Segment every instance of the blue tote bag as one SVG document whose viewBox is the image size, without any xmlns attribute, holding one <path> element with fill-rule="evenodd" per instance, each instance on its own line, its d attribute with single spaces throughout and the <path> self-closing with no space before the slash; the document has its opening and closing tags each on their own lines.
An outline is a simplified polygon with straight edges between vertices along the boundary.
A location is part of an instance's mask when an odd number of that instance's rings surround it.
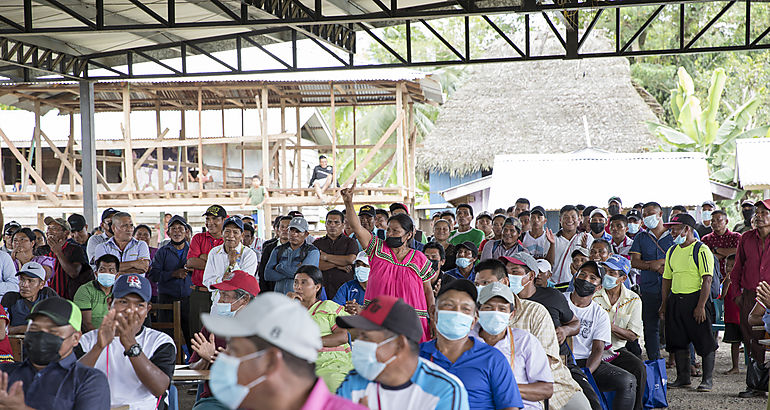
<svg viewBox="0 0 770 410">
<path fill-rule="evenodd" d="M 662 358 L 657 360 L 649 360 L 644 362 L 647 374 L 646 386 L 644 391 L 643 402 L 645 409 L 660 408 L 668 407 L 667 396 L 667 376 L 665 363 L 665 359 Z"/>
<path fill-rule="evenodd" d="M 608 402 L 607 394 L 603 394 L 599 389 L 590 371 L 586 366 L 582 370 L 591 386 L 596 393 L 600 400 L 601 404 L 602 410 L 613 410 L 611 405 L 611 401 Z M 611 400 L 614 398 L 614 392 L 611 392 L 611 397 L 608 399 Z"/>
</svg>

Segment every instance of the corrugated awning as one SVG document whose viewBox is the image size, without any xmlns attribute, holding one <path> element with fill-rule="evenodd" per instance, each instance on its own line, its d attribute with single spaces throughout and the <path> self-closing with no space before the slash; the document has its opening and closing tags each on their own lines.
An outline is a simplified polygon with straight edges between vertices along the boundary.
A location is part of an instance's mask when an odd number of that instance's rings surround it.
<svg viewBox="0 0 770 410">
<path fill-rule="evenodd" d="M 768 172 L 767 161 L 770 156 L 770 138 L 761 138 L 755 139 L 740 139 L 736 140 L 735 176 L 735 180 L 742 187 L 747 190 L 761 190 L 770 189 L 770 172 Z"/>
</svg>

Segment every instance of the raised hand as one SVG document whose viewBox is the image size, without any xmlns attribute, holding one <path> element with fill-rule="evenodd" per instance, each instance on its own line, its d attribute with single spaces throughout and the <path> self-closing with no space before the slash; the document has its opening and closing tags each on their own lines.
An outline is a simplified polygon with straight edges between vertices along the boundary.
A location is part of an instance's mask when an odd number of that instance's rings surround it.
<svg viewBox="0 0 770 410">
<path fill-rule="evenodd" d="M 545 231 L 546 239 L 551 245 L 555 244 L 556 238 L 555 240 L 555 236 L 553 232 L 550 228 L 546 228 Z"/>
<path fill-rule="evenodd" d="M 98 330 L 97 337 L 97 342 L 99 346 L 103 349 L 107 347 L 113 341 L 116 334 L 116 321 L 117 311 L 114 309 L 110 309 L 103 319 L 103 320 Z"/>
<path fill-rule="evenodd" d="M 23 382 L 17 381 L 8 388 L 9 376 L 4 372 L 0 372 L 0 408 L 5 409 L 27 409 L 24 399 Z"/>
<path fill-rule="evenodd" d="M 214 358 L 217 354 L 217 349 L 215 343 L 215 334 L 210 334 L 208 339 L 201 333 L 196 333 L 191 341 L 191 346 L 194 351 L 203 359 L 210 362 L 213 362 Z"/>
<path fill-rule="evenodd" d="M 344 203 L 352 203 L 353 198 L 353 194 L 354 194 L 357 181 L 354 180 L 353 184 L 348 188 L 342 189 L 340 194 L 341 194 Z"/>
</svg>

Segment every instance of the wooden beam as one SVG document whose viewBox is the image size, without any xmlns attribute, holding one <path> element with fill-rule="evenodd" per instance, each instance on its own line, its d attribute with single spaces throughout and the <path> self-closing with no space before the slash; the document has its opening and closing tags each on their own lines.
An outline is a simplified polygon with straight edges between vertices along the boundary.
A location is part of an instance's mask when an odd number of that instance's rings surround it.
<svg viewBox="0 0 770 410">
<path fill-rule="evenodd" d="M 59 199 L 47 186 L 42 178 L 29 163 L 14 145 L 4 132 L 0 128 L 0 136 L 8 147 L 12 153 L 21 164 L 24 169 L 29 173 L 40 187 L 50 201 L 56 206 L 60 203 Z"/>
<path fill-rule="evenodd" d="M 397 116 L 394 122 L 389 127 L 378 141 L 374 148 L 369 151 L 362 162 L 358 166 L 347 180 L 341 185 L 344 187 L 353 182 L 357 177 L 373 159 L 375 155 L 388 138 L 404 120 L 402 112 L 397 111 Z"/>
<path fill-rule="evenodd" d="M 329 187 L 336 187 L 337 178 L 338 172 L 338 165 L 336 160 L 337 156 L 337 142 L 336 119 L 335 99 L 335 95 L 333 83 L 330 82 L 330 113 L 331 121 L 330 126 L 331 130 L 332 154 L 332 160 L 333 168 L 332 181 Z"/>
<path fill-rule="evenodd" d="M 397 127 L 396 145 L 397 145 L 396 151 L 397 155 L 396 159 L 397 161 L 397 176 L 396 183 L 400 186 L 404 186 L 404 151 L 405 147 L 404 140 L 404 133 L 403 124 L 400 122 Z M 401 87 L 402 87 L 401 83 L 397 84 L 396 103 L 396 111 L 399 118 L 403 118 L 404 112 L 404 107 L 403 96 Z"/>
<path fill-rule="evenodd" d="M 82 186 L 83 182 L 82 178 L 72 163 L 66 159 L 66 154 L 61 152 L 56 146 L 51 143 L 51 141 L 41 129 L 40 135 L 46 140 L 53 152 L 55 157 L 59 159 L 61 164 L 67 168 L 70 173 L 74 173 L 77 180 Z"/>
<path fill-rule="evenodd" d="M 245 170 L 245 156 L 244 143 L 243 140 L 240 144 L 241 152 L 241 170 Z M 241 135 L 245 134 L 245 109 L 241 109 Z M 242 188 L 246 188 L 246 182 L 245 171 L 241 171 L 241 184 Z"/>
<path fill-rule="evenodd" d="M 125 161 L 124 166 L 125 173 L 124 180 L 127 184 L 135 190 L 136 186 L 133 163 L 133 155 L 130 114 L 131 110 L 130 93 L 129 85 L 127 83 L 123 88 L 122 92 L 123 104 L 123 134 L 125 147 L 124 152 Z"/>
<path fill-rule="evenodd" d="M 296 186 L 301 189 L 302 185 L 302 172 L 301 149 L 301 131 L 300 108 L 297 104 L 295 108 L 296 130 L 296 142 L 295 157 L 296 155 L 295 164 L 297 182 Z"/>
<path fill-rule="evenodd" d="M 282 140 L 280 144 L 281 144 L 281 167 L 280 171 L 281 183 L 281 187 L 288 187 L 287 179 L 290 173 L 288 165 L 287 157 L 286 140 Z M 286 133 L 286 103 L 284 99 L 281 99 L 280 118 L 280 129 L 281 133 Z"/>
<path fill-rule="evenodd" d="M 395 154 L 395 150 L 391 155 L 376 168 L 360 185 L 363 185 L 370 182 L 373 179 L 387 166 L 391 163 L 392 163 L 393 159 L 394 158 L 396 153 Z"/>
<path fill-rule="evenodd" d="M 262 179 L 264 186 L 269 187 L 271 181 L 269 165 L 269 160 L 270 156 L 268 151 L 269 147 L 268 142 L 267 118 L 268 110 L 267 106 L 268 104 L 268 88 L 261 88 L 259 96 L 255 96 L 256 101 L 259 106 L 258 114 L 260 119 L 260 123 L 262 147 Z"/>
<path fill-rule="evenodd" d="M 74 137 L 74 115 L 71 111 L 69 114 L 69 135 L 68 139 L 69 155 L 69 159 L 72 164 L 76 167 L 76 161 L 74 157 L 74 144 L 75 146 Z M 70 192 L 74 192 L 75 190 L 74 184 L 75 178 L 73 173 L 68 173 L 69 178 Z"/>
<path fill-rule="evenodd" d="M 158 190 L 162 192 L 165 190 L 163 174 L 164 170 L 163 147 L 159 145 L 156 149 L 156 161 L 158 173 L 157 176 Z M 156 104 L 156 133 L 161 136 L 161 118 L 159 106 L 160 105 L 159 100 Z M 165 135 L 165 132 L 162 134 Z"/>
<path fill-rule="evenodd" d="M 199 190 L 203 192 L 203 159 L 202 130 L 202 90 L 200 87 L 198 90 L 197 110 L 198 116 L 198 150 L 197 154 L 198 164 L 198 180 Z"/>
<path fill-rule="evenodd" d="M 144 163 L 151 155 L 153 151 L 152 149 L 147 149 L 140 158 L 139 157 L 133 166 L 135 171 L 140 169 L 140 168 Z M 168 127 L 161 132 L 160 131 L 157 137 L 156 136 L 156 141 L 162 141 L 165 136 L 169 131 Z"/>
<path fill-rule="evenodd" d="M 35 155 L 35 168 L 42 176 L 43 172 L 42 154 L 41 131 L 41 105 L 39 100 L 34 102 L 34 110 L 35 124 L 34 133 Z M 39 185 L 36 186 L 36 191 L 40 191 L 41 189 Z"/>
<path fill-rule="evenodd" d="M 227 156 L 227 145 L 222 143 L 221 148 L 222 154 L 223 178 L 222 183 L 223 187 L 227 188 L 227 164 L 228 160 Z M 221 110 L 222 128 L 222 135 L 225 136 L 225 116 L 224 103 Z"/>
</svg>

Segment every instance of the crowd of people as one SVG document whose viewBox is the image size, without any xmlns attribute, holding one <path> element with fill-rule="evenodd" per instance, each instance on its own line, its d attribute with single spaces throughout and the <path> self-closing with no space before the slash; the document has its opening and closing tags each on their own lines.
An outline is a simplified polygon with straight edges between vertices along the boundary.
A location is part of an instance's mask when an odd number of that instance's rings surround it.
<svg viewBox="0 0 770 410">
<path fill-rule="evenodd" d="M 479 212 L 467 203 L 432 215 L 430 233 L 419 230 L 406 205 L 395 203 L 386 208 L 353 204 L 355 185 L 340 192 L 345 209 L 330 209 L 324 219 L 325 234 L 316 238 L 299 210 L 274 219 L 272 239 L 257 236 L 260 214 L 231 215 L 219 204 L 206 208 L 204 229 L 197 233 L 181 215 L 167 215 L 157 247 L 149 246 L 154 233 L 148 225 L 135 225 L 131 214 L 110 208 L 103 211 L 98 229 L 90 234 L 84 216 L 45 217 L 46 233 L 11 222 L 5 224 L 0 263 L 0 399 L 1 408 L 104 409 L 123 406 L 133 409 L 166 408 L 177 356 L 195 370 L 209 370 L 209 379 L 198 388 L 194 409 L 564 409 L 601 410 L 603 402 L 615 409 L 642 409 L 646 406 L 649 364 L 668 352 L 667 363 L 674 373 L 668 386 L 710 392 L 714 385 L 717 310 L 724 310 L 724 342 L 731 344 L 732 373 L 737 373 L 741 343 L 754 363 L 764 363 L 761 323 L 770 324 L 770 200 L 741 202 L 743 220 L 730 231 L 727 213 L 708 200 L 692 215 L 685 207 L 675 206 L 665 222 L 663 206 L 652 201 L 624 209 L 621 198 L 611 197 L 605 207 L 566 205 L 559 210 L 558 231 L 547 228 L 547 210 L 522 198 L 509 208 Z M 173 320 L 171 311 L 153 311 L 152 305 L 180 302 L 183 341 L 152 325 Z M 15 361 L 8 335 L 23 337 L 23 359 Z M 259 209 L 266 199 L 257 178 L 249 201 Z M 762 389 L 749 385 L 740 397 L 764 396 Z"/>
</svg>

